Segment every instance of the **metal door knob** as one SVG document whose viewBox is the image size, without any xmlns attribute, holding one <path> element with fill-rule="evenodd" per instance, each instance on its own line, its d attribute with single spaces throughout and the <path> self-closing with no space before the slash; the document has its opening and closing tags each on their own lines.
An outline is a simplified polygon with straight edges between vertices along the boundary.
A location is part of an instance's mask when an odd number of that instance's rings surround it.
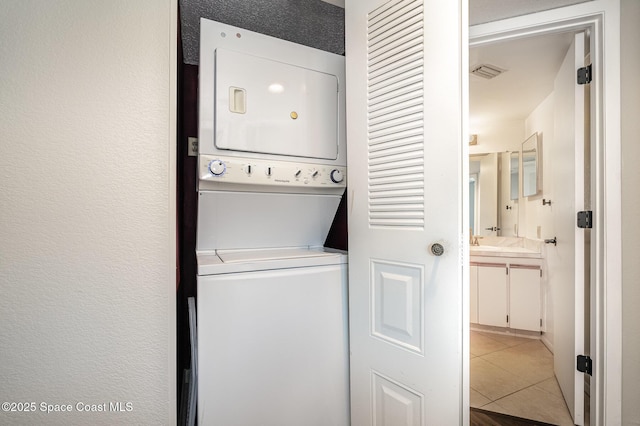
<svg viewBox="0 0 640 426">
<path fill-rule="evenodd" d="M 443 245 L 439 243 L 435 243 L 431 245 L 430 248 L 431 253 L 435 256 L 439 256 L 443 255 L 445 250 Z"/>
</svg>

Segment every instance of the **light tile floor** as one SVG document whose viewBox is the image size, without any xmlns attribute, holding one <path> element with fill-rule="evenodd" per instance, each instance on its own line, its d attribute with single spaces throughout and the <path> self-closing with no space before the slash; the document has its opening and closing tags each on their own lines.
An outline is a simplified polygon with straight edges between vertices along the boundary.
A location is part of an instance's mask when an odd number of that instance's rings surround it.
<svg viewBox="0 0 640 426">
<path fill-rule="evenodd" d="M 553 354 L 538 340 L 476 331 L 472 330 L 470 336 L 470 406 L 562 426 L 574 424 L 553 373 Z"/>
</svg>

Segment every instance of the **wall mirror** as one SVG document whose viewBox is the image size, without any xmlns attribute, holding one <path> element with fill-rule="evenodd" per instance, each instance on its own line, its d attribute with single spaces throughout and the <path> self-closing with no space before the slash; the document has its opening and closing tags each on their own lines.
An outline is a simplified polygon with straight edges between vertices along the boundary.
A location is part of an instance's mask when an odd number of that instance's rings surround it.
<svg viewBox="0 0 640 426">
<path fill-rule="evenodd" d="M 520 194 L 519 186 L 521 165 L 519 151 L 507 152 L 474 153 L 469 155 L 469 229 L 472 235 L 483 236 L 518 236 L 518 202 Z"/>
<path fill-rule="evenodd" d="M 537 133 L 534 133 L 522 143 L 522 196 L 527 197 L 536 195 L 540 193 L 540 182 L 541 180 L 539 162 L 540 156 L 540 147 Z"/>
<path fill-rule="evenodd" d="M 509 175 L 510 200 L 519 200 L 519 152 L 510 152 Z"/>
<path fill-rule="evenodd" d="M 470 154 L 469 170 L 470 180 L 469 184 L 470 206 L 469 216 L 470 220 L 469 227 L 472 234 L 481 236 L 492 235 L 496 235 L 497 228 L 499 228 L 498 201 L 499 177 L 499 153 Z"/>
</svg>

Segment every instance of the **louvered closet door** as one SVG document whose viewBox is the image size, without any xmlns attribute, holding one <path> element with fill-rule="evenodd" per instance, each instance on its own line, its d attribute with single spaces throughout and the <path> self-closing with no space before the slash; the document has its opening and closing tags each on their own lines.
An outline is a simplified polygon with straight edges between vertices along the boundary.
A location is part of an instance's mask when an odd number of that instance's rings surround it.
<svg viewBox="0 0 640 426">
<path fill-rule="evenodd" d="M 461 73 L 467 53 L 466 19 L 462 18 L 467 3 L 449 2 L 347 0 L 346 5 L 347 110 L 349 193 L 349 236 L 351 375 L 352 425 L 455 425 L 463 422 L 465 362 L 463 339 L 463 300 L 469 295 L 463 292 L 462 278 L 463 192 L 463 122 L 466 118 L 466 74 Z M 444 247 L 444 254 L 437 256 L 430 253 L 433 242 Z"/>
</svg>

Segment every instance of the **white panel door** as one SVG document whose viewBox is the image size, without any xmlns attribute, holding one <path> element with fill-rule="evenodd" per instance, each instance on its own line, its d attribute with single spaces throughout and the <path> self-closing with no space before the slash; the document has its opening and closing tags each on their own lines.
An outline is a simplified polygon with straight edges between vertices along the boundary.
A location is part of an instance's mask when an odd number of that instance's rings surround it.
<svg viewBox="0 0 640 426">
<path fill-rule="evenodd" d="M 466 421 L 468 400 L 465 379 L 468 375 L 468 354 L 464 334 L 468 327 L 467 288 L 463 288 L 463 246 L 466 234 L 463 218 L 463 168 L 468 155 L 462 142 L 467 113 L 467 80 L 466 65 L 468 54 L 466 2 L 424 2 L 420 0 L 355 0 L 346 2 L 347 121 L 349 189 L 349 268 L 351 379 L 351 425 L 458 425 Z M 437 252 L 441 245 L 444 252 L 439 256 L 432 254 L 432 247 Z"/>
<path fill-rule="evenodd" d="M 553 292 L 554 316 L 554 369 L 560 387 L 576 425 L 584 425 L 584 374 L 576 371 L 576 356 L 584 353 L 584 287 L 585 283 L 584 256 L 584 230 L 576 227 L 576 213 L 584 208 L 584 145 L 585 141 L 584 120 L 584 87 L 576 83 L 576 70 L 584 65 L 585 51 L 585 33 L 578 33 L 570 48 L 556 77 L 554 89 L 555 107 L 554 142 L 549 146 L 555 166 L 552 170 L 554 186 L 553 197 L 553 217 L 557 246 L 547 245 L 550 286 Z"/>
</svg>

